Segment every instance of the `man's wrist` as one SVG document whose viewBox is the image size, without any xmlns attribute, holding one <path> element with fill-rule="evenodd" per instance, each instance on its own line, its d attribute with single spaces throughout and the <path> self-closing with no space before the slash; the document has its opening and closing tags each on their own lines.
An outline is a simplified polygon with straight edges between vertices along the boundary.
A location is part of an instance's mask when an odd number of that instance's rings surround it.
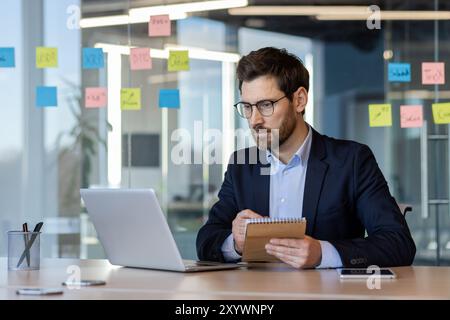
<svg viewBox="0 0 450 320">
<path fill-rule="evenodd" d="M 321 252 L 318 260 L 318 261 L 315 266 L 316 267 L 320 266 L 322 262 L 322 256 Z"/>
<path fill-rule="evenodd" d="M 321 265 L 322 261 L 322 247 L 319 240 L 316 240 L 318 245 L 319 253 L 318 261 L 317 262 L 315 266 L 313 267 L 317 267 Z"/>
<path fill-rule="evenodd" d="M 239 251 L 236 246 L 236 242 L 233 237 L 233 246 L 236 253 L 240 255 L 243 253 Z"/>
</svg>

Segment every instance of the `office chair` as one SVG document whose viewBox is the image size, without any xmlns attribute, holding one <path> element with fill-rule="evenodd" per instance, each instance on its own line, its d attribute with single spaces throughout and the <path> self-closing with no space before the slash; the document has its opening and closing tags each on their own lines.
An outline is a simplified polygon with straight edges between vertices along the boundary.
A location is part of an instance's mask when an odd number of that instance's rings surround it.
<svg viewBox="0 0 450 320">
<path fill-rule="evenodd" d="M 408 204 L 400 203 L 396 202 L 398 207 L 399 207 L 401 213 L 406 219 L 406 215 L 408 212 L 412 212 L 412 206 Z M 367 231 L 365 231 L 365 235 L 367 238 Z"/>
<path fill-rule="evenodd" d="M 411 205 L 402 203 L 397 203 L 398 206 L 400 210 L 404 217 L 406 217 L 406 215 L 408 212 L 412 212 L 413 209 Z"/>
</svg>

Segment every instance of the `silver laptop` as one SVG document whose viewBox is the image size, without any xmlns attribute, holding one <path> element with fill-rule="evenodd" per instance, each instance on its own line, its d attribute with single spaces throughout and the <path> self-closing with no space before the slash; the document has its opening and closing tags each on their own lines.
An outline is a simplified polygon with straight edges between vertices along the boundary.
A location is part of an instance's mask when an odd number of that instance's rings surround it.
<svg viewBox="0 0 450 320">
<path fill-rule="evenodd" d="M 186 272 L 216 270 L 238 268 L 238 264 L 227 264 L 212 262 L 191 261 L 183 260 L 158 202 L 156 195 L 152 189 L 81 189 L 80 192 L 90 217 L 95 227 L 99 239 L 111 264 L 129 267 L 144 268 Z"/>
</svg>

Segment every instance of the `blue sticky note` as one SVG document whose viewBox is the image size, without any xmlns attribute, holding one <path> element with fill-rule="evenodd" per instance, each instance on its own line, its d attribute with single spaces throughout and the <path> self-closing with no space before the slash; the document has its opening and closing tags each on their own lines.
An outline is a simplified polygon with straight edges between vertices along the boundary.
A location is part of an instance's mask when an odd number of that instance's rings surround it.
<svg viewBox="0 0 450 320">
<path fill-rule="evenodd" d="M 159 93 L 159 107 L 162 108 L 180 108 L 180 94 L 178 89 L 161 89 Z"/>
<path fill-rule="evenodd" d="M 11 47 L 3 47 L 1 48 L 0 49 L 0 68 L 14 68 L 15 66 L 15 49 Z"/>
<path fill-rule="evenodd" d="M 96 69 L 103 68 L 104 66 L 104 54 L 102 49 L 100 48 L 83 48 L 83 69 Z"/>
<path fill-rule="evenodd" d="M 388 66 L 388 81 L 391 82 L 410 82 L 411 80 L 411 64 L 409 63 L 389 63 Z"/>
<path fill-rule="evenodd" d="M 42 107 L 57 106 L 57 87 L 38 86 L 36 89 L 36 106 L 38 107 Z"/>
</svg>

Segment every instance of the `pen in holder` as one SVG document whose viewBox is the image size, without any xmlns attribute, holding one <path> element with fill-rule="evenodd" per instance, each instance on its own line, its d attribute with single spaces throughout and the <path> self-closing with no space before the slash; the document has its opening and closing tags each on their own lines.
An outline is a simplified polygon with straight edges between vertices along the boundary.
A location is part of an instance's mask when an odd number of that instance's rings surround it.
<svg viewBox="0 0 450 320">
<path fill-rule="evenodd" d="M 39 270 L 40 266 L 40 232 L 36 231 L 31 232 L 17 231 L 8 231 L 8 270 Z"/>
</svg>

